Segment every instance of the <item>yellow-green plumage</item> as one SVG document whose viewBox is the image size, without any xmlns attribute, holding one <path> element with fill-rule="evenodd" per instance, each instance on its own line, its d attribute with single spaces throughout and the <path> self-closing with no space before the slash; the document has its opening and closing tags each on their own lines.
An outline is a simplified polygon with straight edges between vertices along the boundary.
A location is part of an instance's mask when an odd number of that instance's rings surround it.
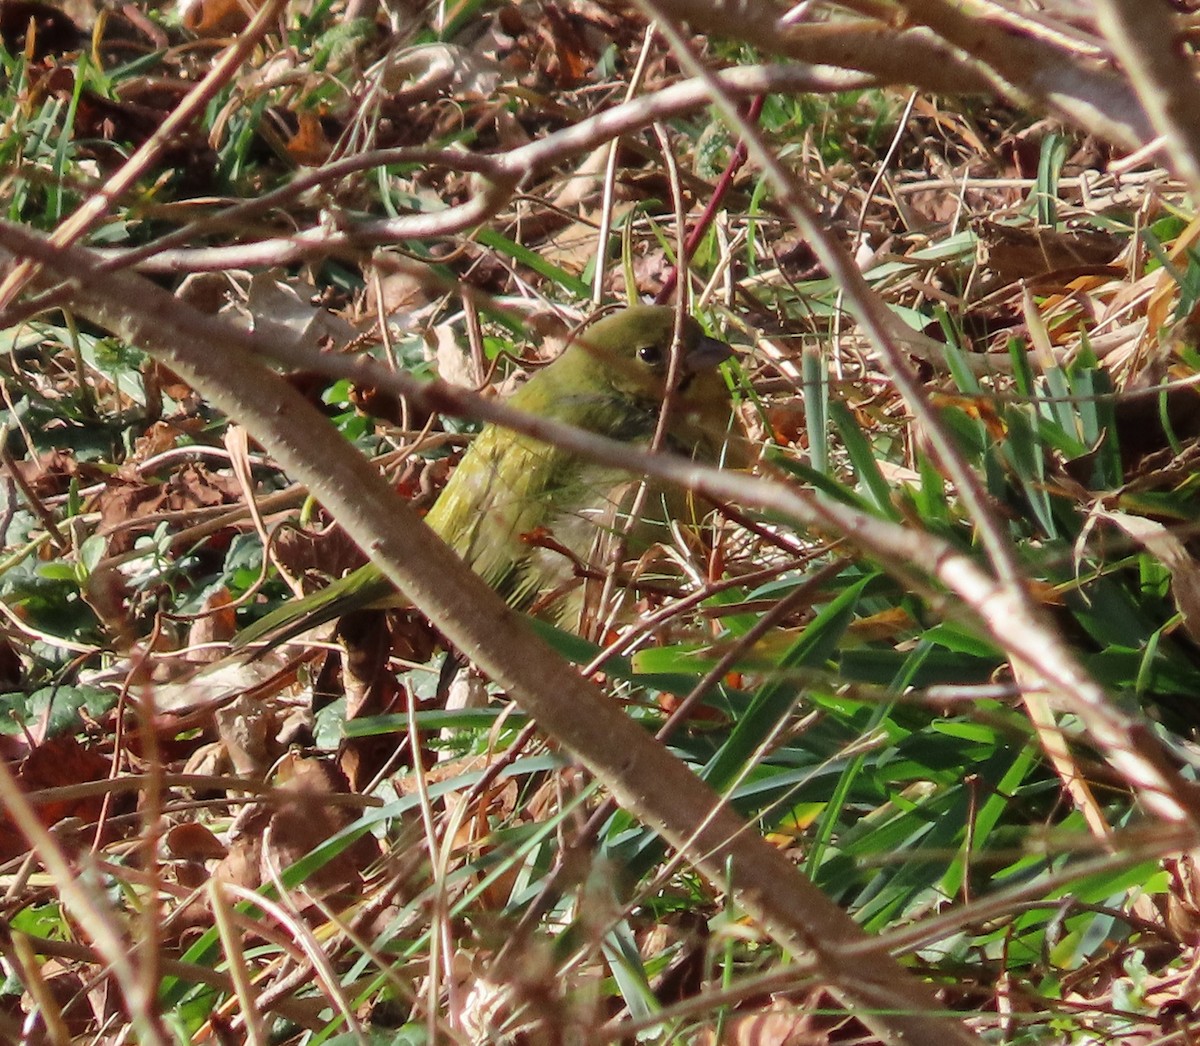
<svg viewBox="0 0 1200 1046">
<path fill-rule="evenodd" d="M 619 516 L 631 478 L 630 473 L 590 463 L 551 445 L 489 423 L 478 435 L 428 514 L 425 521 L 470 566 L 517 607 L 528 606 L 537 595 L 568 584 L 577 570 L 574 559 L 589 561 L 599 536 L 620 525 Z M 652 439 L 665 396 L 674 320 L 672 308 L 633 305 L 583 330 L 555 361 L 537 373 L 507 401 L 513 408 L 643 447 Z M 667 444 L 671 449 L 714 462 L 720 454 L 730 410 L 728 391 L 715 366 L 730 354 L 727 345 L 705 337 L 698 324 L 688 318 L 682 331 L 676 393 L 668 419 Z M 268 638 L 278 642 L 356 609 L 405 602 L 374 565 L 366 565 L 309 597 L 292 600 L 239 635 L 240 644 Z M 579 607 L 568 601 L 554 615 L 568 624 L 565 607 Z M 663 516 L 661 493 L 647 500 Z"/>
</svg>

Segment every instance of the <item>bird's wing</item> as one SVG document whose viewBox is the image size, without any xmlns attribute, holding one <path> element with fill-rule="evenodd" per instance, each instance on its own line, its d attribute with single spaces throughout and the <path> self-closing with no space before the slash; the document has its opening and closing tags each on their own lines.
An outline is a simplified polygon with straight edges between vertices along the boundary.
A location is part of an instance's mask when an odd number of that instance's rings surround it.
<svg viewBox="0 0 1200 1046">
<path fill-rule="evenodd" d="M 552 511 L 556 478 L 569 468 L 569 457 L 556 448 L 490 425 L 482 432 L 425 519 L 450 547 L 489 584 L 503 592 L 529 552 L 522 537 L 544 525 Z"/>
</svg>

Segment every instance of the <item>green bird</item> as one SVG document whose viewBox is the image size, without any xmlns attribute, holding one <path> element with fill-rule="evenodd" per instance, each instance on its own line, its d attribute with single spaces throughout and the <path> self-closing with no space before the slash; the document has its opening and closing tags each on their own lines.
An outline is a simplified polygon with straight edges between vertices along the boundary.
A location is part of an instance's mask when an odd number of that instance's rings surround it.
<svg viewBox="0 0 1200 1046">
<path fill-rule="evenodd" d="M 623 526 L 636 483 L 629 472 L 587 462 L 563 449 L 489 423 L 472 443 L 424 520 L 484 580 L 520 609 L 561 590 L 572 597 L 552 599 L 545 615 L 566 627 L 575 627 L 583 604 L 580 565 L 603 565 L 602 554 Z M 618 311 L 578 333 L 559 357 L 528 380 L 507 402 L 516 409 L 639 446 L 650 444 L 666 395 L 675 317 L 672 307 L 637 305 Z M 688 316 L 681 332 L 676 386 L 666 432 L 667 448 L 714 464 L 722 454 L 730 413 L 729 391 L 716 366 L 732 354 L 729 345 L 706 336 L 697 322 Z M 293 599 L 238 634 L 238 646 L 266 639 L 275 644 L 358 609 L 407 604 L 376 566 L 368 564 L 306 597 Z M 644 501 L 648 518 L 658 515 L 658 537 L 666 537 L 669 518 L 680 513 L 679 498 L 654 490 Z M 641 517 L 630 543 L 635 549 L 648 547 L 656 537 L 645 535 Z"/>
</svg>

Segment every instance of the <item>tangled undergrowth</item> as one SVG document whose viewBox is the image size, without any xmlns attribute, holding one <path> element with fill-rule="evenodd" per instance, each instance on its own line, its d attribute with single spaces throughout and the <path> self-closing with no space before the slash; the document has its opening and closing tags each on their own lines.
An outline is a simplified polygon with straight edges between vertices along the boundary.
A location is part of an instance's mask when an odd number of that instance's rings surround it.
<svg viewBox="0 0 1200 1046">
<path fill-rule="evenodd" d="M 558 1041 L 839 1042 L 921 1028 L 1000 1042 L 1183 1042 L 1192 1033 L 1197 930 L 1193 826 L 1200 661 L 1195 317 L 1200 290 L 1185 139 L 1149 153 L 1137 67 L 1103 22 L 1058 10 L 971 16 L 979 48 L 940 4 L 821 5 L 803 16 L 776 10 L 777 40 L 716 4 L 691 4 L 685 34 L 675 3 L 473 2 L 433 9 L 346 3 L 188 6 L 87 12 L 9 0 L 0 8 L 5 351 L 0 666 L 0 793 L 0 1039 L 7 1041 Z M 596 301 L 672 300 L 682 283 L 705 329 L 730 341 L 731 438 L 753 463 L 689 478 L 698 512 L 657 548 L 578 579 L 596 590 L 580 634 L 532 623 L 542 640 L 750 823 L 713 870 L 671 819 L 670 797 L 604 771 L 604 753 L 557 731 L 479 650 L 452 641 L 481 622 L 430 620 L 417 609 L 366 612 L 252 659 L 232 648 L 237 633 L 292 593 L 310 591 L 364 563 L 361 522 L 332 507 L 347 448 L 372 460 L 402 503 L 424 511 L 444 485 L 491 404 L 551 357 Z M 859 925 L 805 938 L 741 879 L 759 846 L 780 855 Z M 270 378 L 262 359 L 326 419 L 276 440 L 259 413 L 226 416 Z M 899 1017 L 869 987 L 868 956 L 897 956 L 922 1010 Z M 1035 92 L 1035 73 L 1068 58 L 1103 112 Z M 206 357 L 232 374 L 219 402 L 198 374 Z M 853 69 L 820 49 L 861 32 Z M 424 396 L 403 377 L 444 381 Z M 312 465 L 301 486 L 286 452 Z M 1017 86 L 1000 98 L 990 69 Z"/>
</svg>

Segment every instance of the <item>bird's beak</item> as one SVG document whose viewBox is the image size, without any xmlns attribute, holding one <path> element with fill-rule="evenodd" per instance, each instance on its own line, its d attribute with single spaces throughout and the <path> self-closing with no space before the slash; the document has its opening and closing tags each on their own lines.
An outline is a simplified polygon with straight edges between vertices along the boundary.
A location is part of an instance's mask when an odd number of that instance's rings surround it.
<svg viewBox="0 0 1200 1046">
<path fill-rule="evenodd" d="M 727 343 L 703 335 L 683 360 L 683 366 L 686 374 L 694 374 L 714 368 L 733 355 L 733 350 Z"/>
</svg>

